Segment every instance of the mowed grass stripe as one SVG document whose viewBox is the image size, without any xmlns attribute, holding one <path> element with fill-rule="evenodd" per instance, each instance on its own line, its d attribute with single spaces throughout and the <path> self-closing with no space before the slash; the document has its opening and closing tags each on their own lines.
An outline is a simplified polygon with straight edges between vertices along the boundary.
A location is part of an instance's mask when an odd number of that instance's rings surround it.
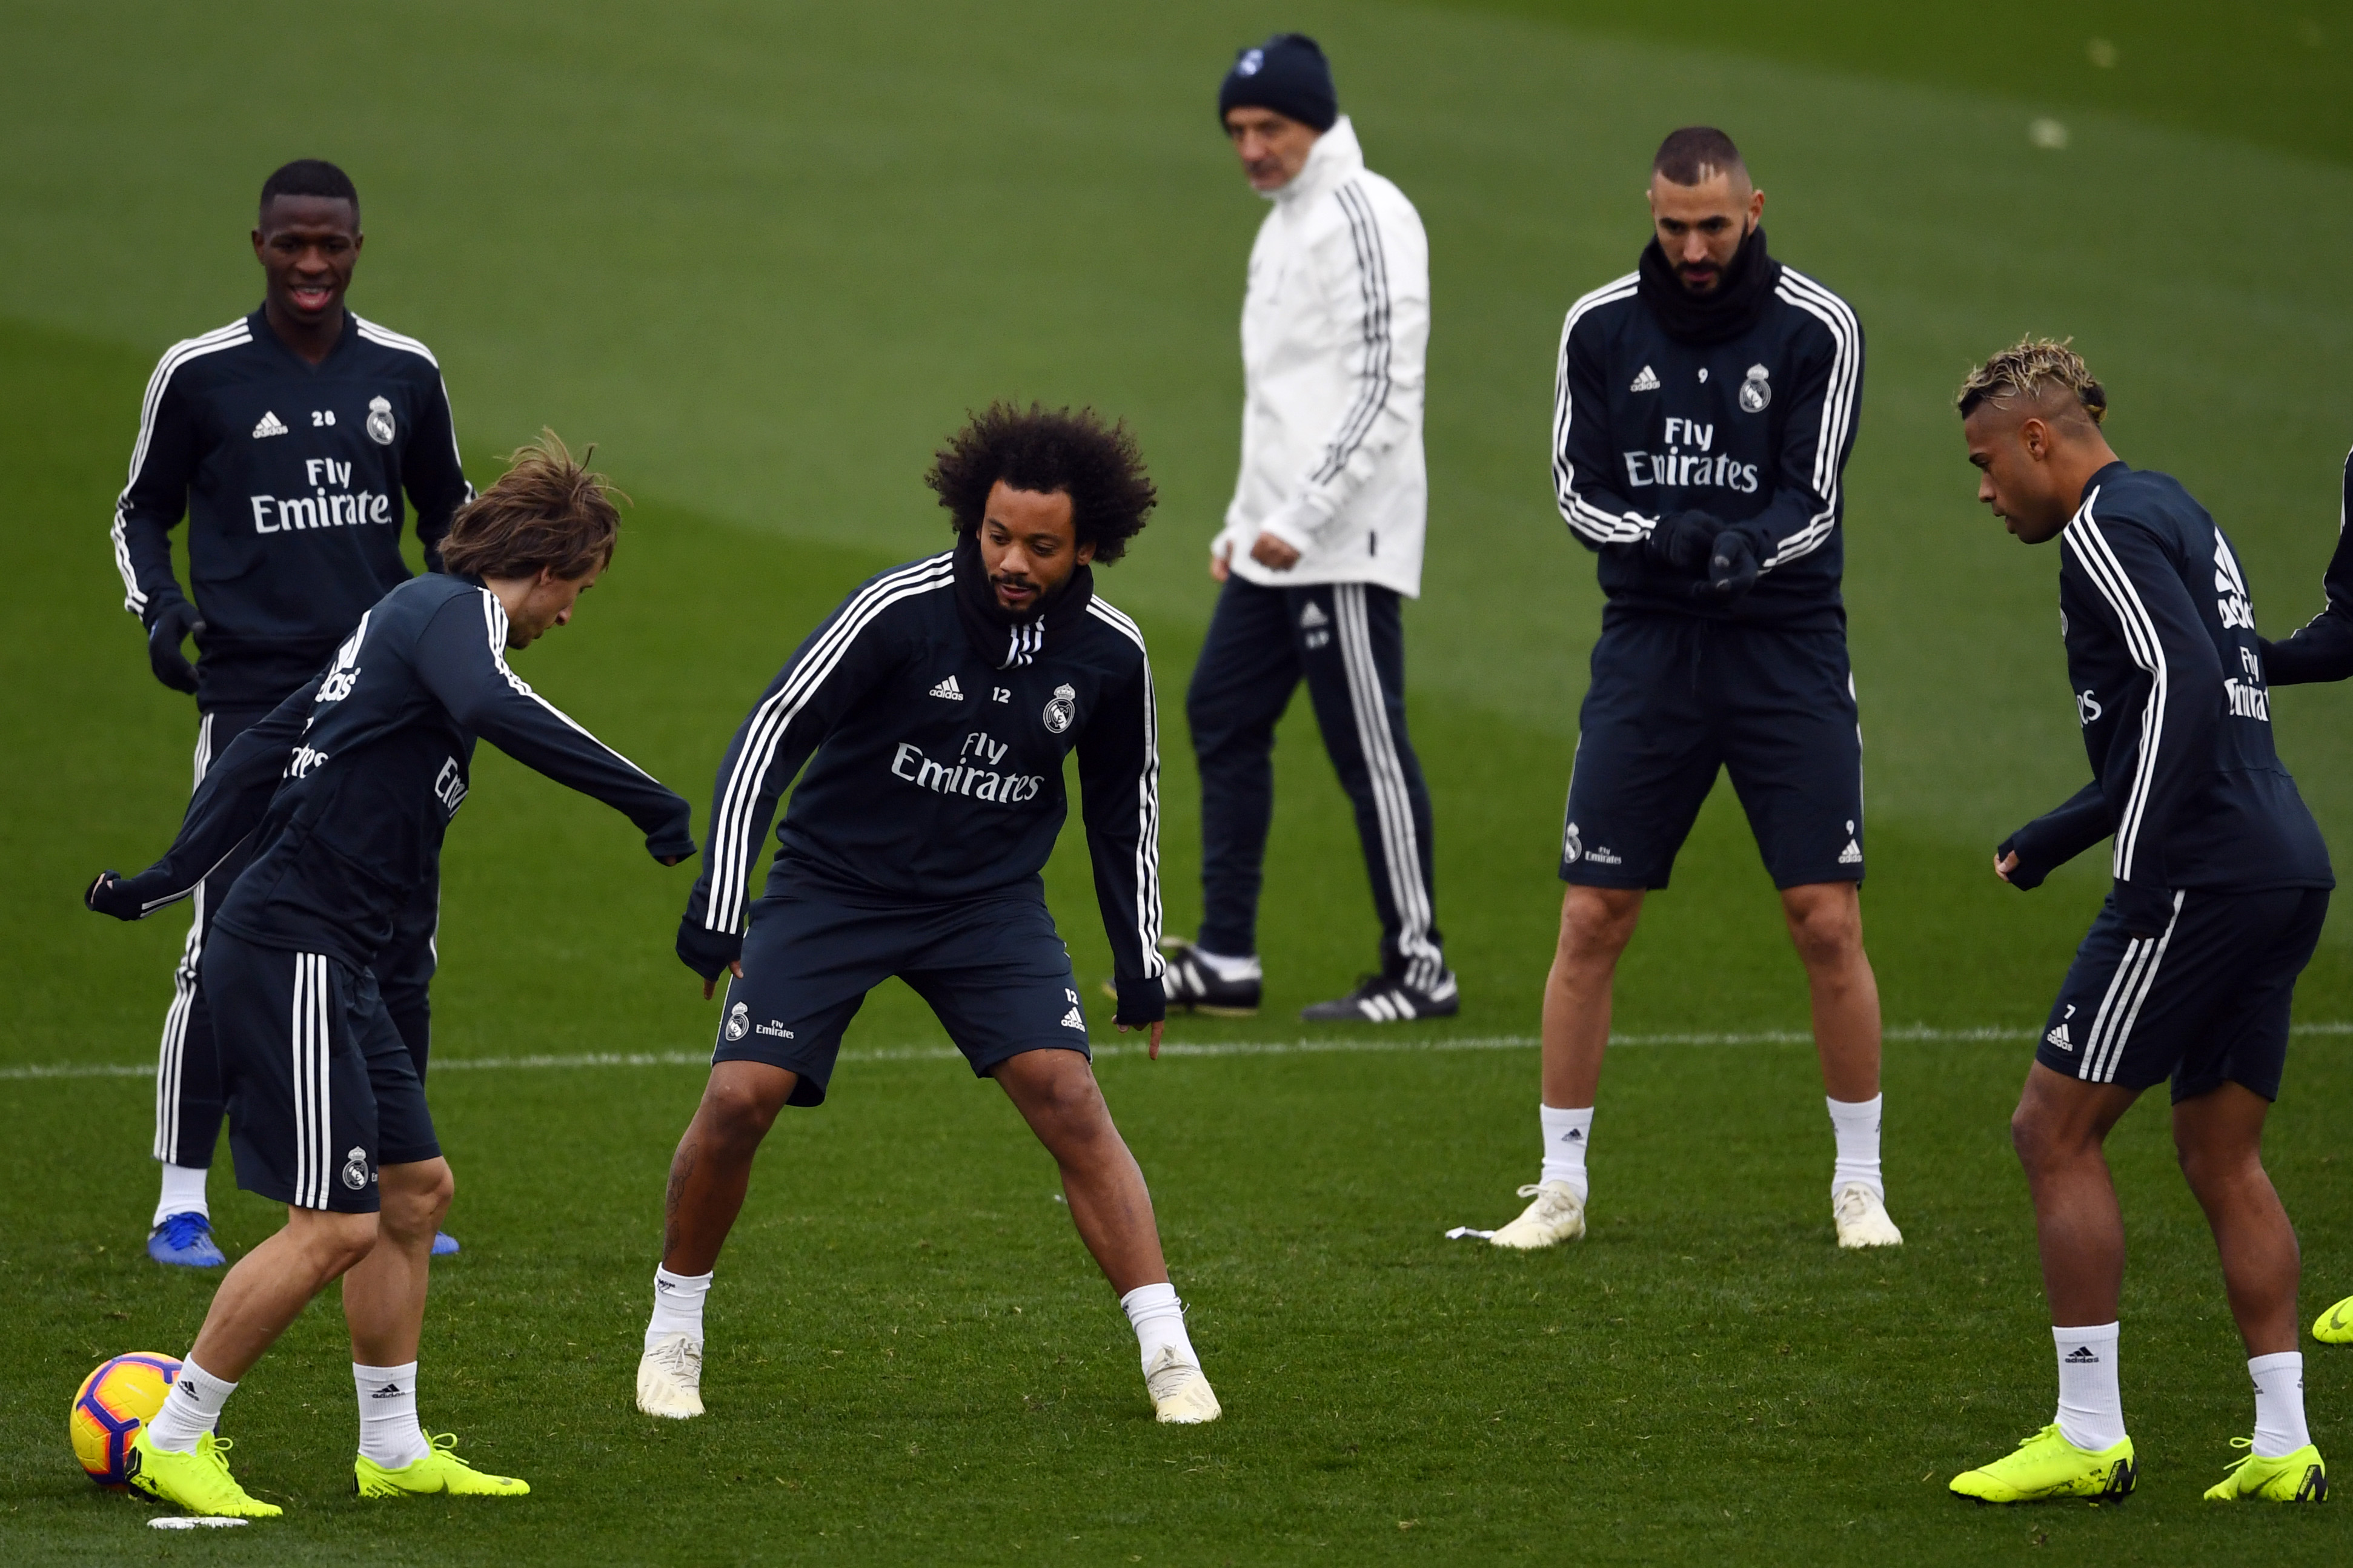
<svg viewBox="0 0 2353 1568">
<path fill-rule="evenodd" d="M 1285 1041 L 1165 1042 L 1158 1054 L 1165 1058 L 1378 1054 L 1531 1049 L 1541 1045 L 1538 1036 L 1509 1035 L 1430 1039 L 1365 1038 L 1299 1039 Z M 432 1066 L 440 1071 L 580 1069 L 602 1068 L 711 1065 L 708 1052 L 602 1052 L 439 1058 Z M 1724 1047 L 1810 1043 L 1813 1035 L 1798 1029 L 1757 1031 L 1638 1034 L 1611 1037 L 1611 1047 Z M 2004 1042 L 2035 1038 L 2038 1029 L 1991 1026 L 1956 1028 L 1916 1026 L 1886 1030 L 1882 1038 L 1891 1042 L 1959 1044 Z M 154 1070 L 153 1063 L 63 1063 L 0 1068 L 0 1080 L 24 1080 L 146 1077 Z M 904 1046 L 844 1048 L 837 1059 L 849 1063 L 962 1059 L 962 1053 L 953 1046 Z M 2353 1022 L 2316 1022 L 2291 1026 L 2292 1036 L 2353 1036 Z M 1092 1057 L 1143 1057 L 1150 1054 L 1142 1043 L 1091 1045 Z"/>
</svg>

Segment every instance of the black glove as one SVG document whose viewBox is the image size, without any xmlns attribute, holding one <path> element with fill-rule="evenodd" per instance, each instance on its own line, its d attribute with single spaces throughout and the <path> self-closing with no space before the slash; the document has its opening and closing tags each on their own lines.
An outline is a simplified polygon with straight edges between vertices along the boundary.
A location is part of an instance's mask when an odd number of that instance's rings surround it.
<svg viewBox="0 0 2353 1568">
<path fill-rule="evenodd" d="M 2118 881 L 2115 884 L 2112 897 L 2116 910 L 2128 934 L 2145 940 L 2154 939 L 2165 932 L 2175 914 L 2173 891 L 2145 881 Z"/>
<path fill-rule="evenodd" d="M 715 984 L 741 956 L 743 942 L 740 932 L 711 931 L 691 915 L 682 916 L 676 942 L 676 951 L 681 962 L 707 983 Z"/>
<path fill-rule="evenodd" d="M 198 690 L 195 670 L 181 651 L 182 640 L 205 628 L 195 607 L 184 600 L 176 600 L 160 608 L 147 630 L 151 666 L 157 679 L 171 689 L 192 694 Z"/>
<path fill-rule="evenodd" d="M 1687 510 L 1661 517 L 1643 542 L 1644 558 L 1652 566 L 1686 575 L 1697 575 L 1706 562 L 1711 545 L 1724 528 L 1720 521 L 1704 511 Z"/>
<path fill-rule="evenodd" d="M 142 900 L 135 893 L 129 891 L 127 883 L 117 871 L 111 868 L 101 872 L 85 892 L 84 902 L 91 911 L 111 915 L 125 921 L 140 920 L 142 916 Z"/>
<path fill-rule="evenodd" d="M 1145 1028 L 1166 1020 L 1166 1009 L 1164 982 L 1157 977 L 1119 978 L 1116 983 L 1117 999 L 1113 1023 L 1133 1029 Z"/>
<path fill-rule="evenodd" d="M 1745 595 L 1757 583 L 1762 571 L 1747 535 L 1734 530 L 1725 530 L 1715 535 L 1706 563 L 1706 581 L 1692 585 L 1694 597 L 1716 604 L 1730 605 Z"/>
</svg>

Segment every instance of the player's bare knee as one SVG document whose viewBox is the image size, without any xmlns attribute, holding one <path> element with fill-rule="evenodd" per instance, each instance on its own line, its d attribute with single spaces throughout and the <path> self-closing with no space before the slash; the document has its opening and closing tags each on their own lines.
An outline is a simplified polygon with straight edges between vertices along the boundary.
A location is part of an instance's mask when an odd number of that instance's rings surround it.
<svg viewBox="0 0 2353 1568">
<path fill-rule="evenodd" d="M 732 1076 L 716 1076 L 708 1083 L 696 1120 L 702 1142 L 717 1151 L 749 1154 L 763 1141 L 783 1106 L 783 1097 Z"/>
<path fill-rule="evenodd" d="M 1809 971 L 1841 970 L 1858 961 L 1863 952 L 1859 907 L 1851 897 L 1824 896 L 1791 901 L 1787 910 L 1789 935 L 1802 963 Z"/>
<path fill-rule="evenodd" d="M 1560 958 L 1575 965 L 1615 962 L 1629 943 L 1639 919 L 1641 900 L 1641 889 L 1606 889 L 1571 885 L 1564 900 L 1558 950 Z"/>
</svg>

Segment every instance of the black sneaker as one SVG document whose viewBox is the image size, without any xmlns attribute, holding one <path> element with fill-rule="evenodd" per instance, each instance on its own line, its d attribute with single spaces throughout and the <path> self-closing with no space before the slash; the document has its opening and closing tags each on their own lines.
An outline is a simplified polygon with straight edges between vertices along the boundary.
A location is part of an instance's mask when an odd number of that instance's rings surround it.
<svg viewBox="0 0 2353 1568">
<path fill-rule="evenodd" d="M 1303 1009 L 1301 1016 L 1304 1021 L 1356 1021 L 1392 1022 L 1457 1016 L 1459 1009 L 1459 995 L 1454 976 L 1448 970 L 1434 990 L 1425 992 L 1406 984 L 1402 980 L 1380 975 L 1366 975 L 1356 990 L 1345 996 Z"/>
<path fill-rule="evenodd" d="M 1219 1017 L 1249 1017 L 1256 1016 L 1261 1002 L 1262 980 L 1256 977 L 1241 980 L 1227 980 L 1199 957 L 1198 949 L 1191 942 L 1174 941 L 1164 942 L 1166 960 L 1164 979 L 1168 1007 Z"/>
</svg>

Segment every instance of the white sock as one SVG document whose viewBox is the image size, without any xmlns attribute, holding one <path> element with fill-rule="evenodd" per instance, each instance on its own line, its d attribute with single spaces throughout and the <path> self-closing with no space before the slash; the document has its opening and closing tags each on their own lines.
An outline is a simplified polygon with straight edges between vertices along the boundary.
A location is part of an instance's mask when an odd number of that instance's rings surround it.
<svg viewBox="0 0 2353 1568">
<path fill-rule="evenodd" d="M 209 1216 L 206 1191 L 207 1168 L 181 1166 L 167 1162 L 161 1164 L 160 1195 L 150 1227 L 160 1226 L 168 1215 L 191 1212 Z"/>
<path fill-rule="evenodd" d="M 1881 1163 L 1881 1124 L 1883 1096 L 1875 1096 L 1867 1101 L 1845 1102 L 1825 1097 L 1834 1131 L 1836 1151 L 1832 1187 L 1833 1195 L 1849 1184 L 1862 1184 L 1884 1202 L 1884 1192 Z"/>
<path fill-rule="evenodd" d="M 1199 1363 L 1186 1331 L 1183 1309 L 1171 1282 L 1142 1286 L 1121 1298 L 1121 1305 L 1131 1320 L 1138 1339 L 1142 1364 L 1147 1372 L 1163 1347 L 1174 1347 L 1178 1361 L 1198 1367 Z"/>
<path fill-rule="evenodd" d="M 1260 958 L 1254 954 L 1239 957 L 1213 953 L 1196 945 L 1193 954 L 1220 979 L 1229 983 L 1263 979 Z"/>
<path fill-rule="evenodd" d="M 1563 1109 L 1539 1103 L 1543 1140 L 1543 1157 L 1540 1182 L 1563 1182 L 1575 1192 L 1580 1203 L 1586 1201 L 1589 1187 L 1586 1162 L 1595 1109 Z"/>
<path fill-rule="evenodd" d="M 712 1272 L 698 1276 L 678 1275 L 658 1266 L 656 1274 L 654 1308 L 644 1340 L 644 1349 L 649 1352 L 659 1340 L 675 1333 L 685 1333 L 699 1346 L 704 1342 L 703 1305 L 713 1278 Z"/>
<path fill-rule="evenodd" d="M 2059 1373 L 2059 1396 L 2055 1419 L 2063 1436 L 2077 1448 L 2101 1452 L 2124 1439 L 2126 1434 L 2122 1413 L 2116 1359 L 2121 1325 L 2115 1323 L 2086 1327 L 2053 1327 Z"/>
<path fill-rule="evenodd" d="M 238 1384 L 207 1373 L 191 1358 L 185 1359 L 160 1410 L 147 1424 L 150 1443 L 166 1452 L 186 1453 L 194 1451 L 201 1436 L 215 1430 L 224 1404 Z"/>
<path fill-rule="evenodd" d="M 2247 1364 L 2254 1384 L 2256 1414 L 2251 1453 L 2259 1458 L 2277 1458 L 2304 1447 L 2311 1441 L 2304 1410 L 2303 1389 L 2303 1356 L 2292 1351 L 2252 1358 Z"/>
<path fill-rule="evenodd" d="M 417 1362 L 385 1367 L 353 1364 L 360 1420 L 359 1455 L 385 1468 L 401 1468 L 427 1456 L 432 1451 L 420 1426 L 417 1412 Z"/>
</svg>

